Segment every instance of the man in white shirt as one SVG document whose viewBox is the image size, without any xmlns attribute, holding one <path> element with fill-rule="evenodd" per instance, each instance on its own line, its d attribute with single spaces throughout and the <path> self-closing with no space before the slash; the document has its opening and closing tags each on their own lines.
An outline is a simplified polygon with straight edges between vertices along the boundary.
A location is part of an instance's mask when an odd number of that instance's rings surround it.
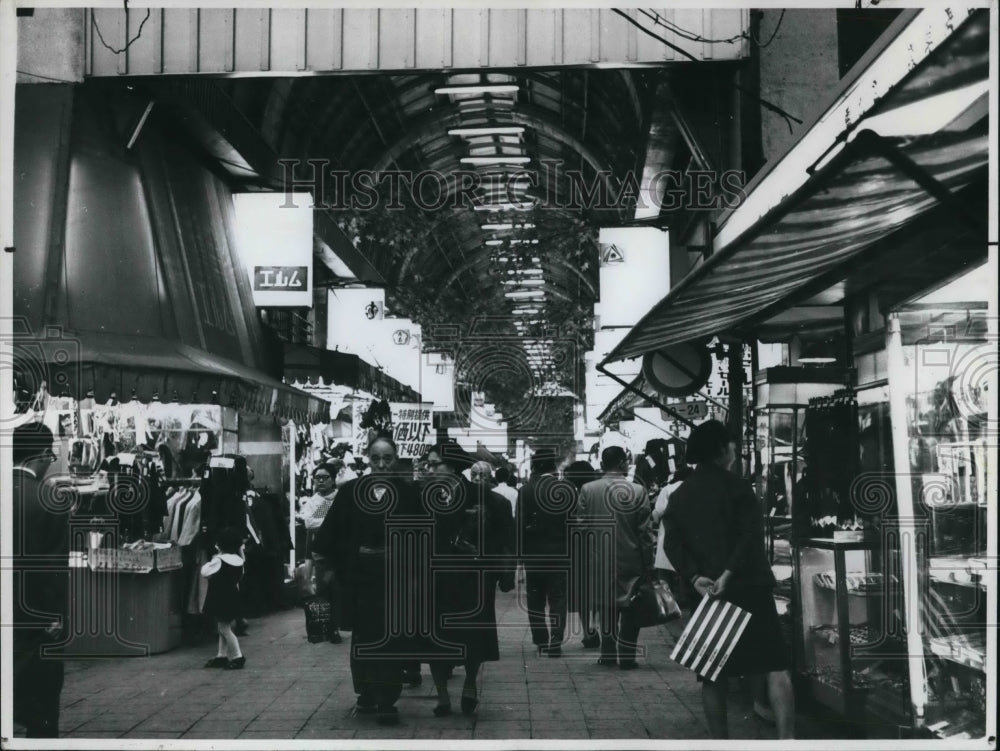
<svg viewBox="0 0 1000 751">
<path fill-rule="evenodd" d="M 496 493 L 507 499 L 511 503 L 512 511 L 516 519 L 517 490 L 508 483 L 509 471 L 506 467 L 501 467 L 494 472 L 493 479 L 496 485 L 492 488 Z"/>
</svg>

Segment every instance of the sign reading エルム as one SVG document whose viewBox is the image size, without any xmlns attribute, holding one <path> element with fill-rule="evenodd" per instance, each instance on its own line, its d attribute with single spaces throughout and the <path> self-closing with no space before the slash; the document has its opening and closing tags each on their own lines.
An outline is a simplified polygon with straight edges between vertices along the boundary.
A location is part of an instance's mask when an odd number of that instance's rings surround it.
<svg viewBox="0 0 1000 751">
<path fill-rule="evenodd" d="M 309 193 L 238 193 L 233 195 L 235 224 L 238 251 L 251 283 L 254 304 L 258 307 L 312 307 L 312 281 L 310 274 L 313 258 L 313 225 L 312 198 Z"/>
<path fill-rule="evenodd" d="M 308 266 L 256 266 L 254 270 L 254 278 L 253 287 L 254 291 L 304 291 L 308 289 Z"/>
</svg>

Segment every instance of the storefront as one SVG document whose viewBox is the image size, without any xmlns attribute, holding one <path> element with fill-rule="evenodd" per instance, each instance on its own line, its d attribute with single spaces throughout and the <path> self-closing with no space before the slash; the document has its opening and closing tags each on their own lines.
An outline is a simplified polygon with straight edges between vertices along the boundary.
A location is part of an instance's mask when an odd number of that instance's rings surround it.
<svg viewBox="0 0 1000 751">
<path fill-rule="evenodd" d="M 674 288 L 608 357 L 619 360 L 716 333 L 776 342 L 780 330 L 793 340 L 789 365 L 755 372 L 757 446 L 762 466 L 757 478 L 767 503 L 762 512 L 787 516 L 787 594 L 791 602 L 794 668 L 801 696 L 879 733 L 973 739 L 989 732 L 985 708 L 995 705 L 995 689 L 984 672 L 995 649 L 996 572 L 985 565 L 995 553 L 996 448 L 988 444 L 996 426 L 996 250 L 989 247 L 985 218 L 988 212 L 988 12 L 973 10 L 958 20 L 944 8 L 903 13 L 879 46 L 844 81 L 827 109 L 789 150 L 748 186 L 746 199 L 721 225 L 712 256 Z M 805 356 L 801 342 L 828 342 L 822 357 Z M 868 87 L 885 87 L 880 97 L 865 94 Z M 899 58 L 913 63 L 900 71 Z"/>
<path fill-rule="evenodd" d="M 327 418 L 327 403 L 281 383 L 255 309 L 234 238 L 232 192 L 185 140 L 176 137 L 170 116 L 150 115 L 143 100 L 90 82 L 79 86 L 26 86 L 17 91 L 14 295 L 15 409 L 18 421 L 41 420 L 54 429 L 59 457 L 47 480 L 69 509 L 73 574 L 72 634 L 64 649 L 67 655 L 143 654 L 164 651 L 179 643 L 182 620 L 198 621 L 204 587 L 196 569 L 213 551 L 214 537 L 224 525 L 247 529 L 246 613 L 270 610 L 280 592 L 288 547 L 287 506 L 292 467 L 289 458 L 293 428 Z"/>
</svg>

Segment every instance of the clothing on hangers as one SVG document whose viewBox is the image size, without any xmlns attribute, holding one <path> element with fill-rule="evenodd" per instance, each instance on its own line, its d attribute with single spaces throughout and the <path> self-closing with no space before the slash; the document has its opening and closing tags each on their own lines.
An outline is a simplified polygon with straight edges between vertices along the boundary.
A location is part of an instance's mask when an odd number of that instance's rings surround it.
<svg viewBox="0 0 1000 751">
<path fill-rule="evenodd" d="M 202 525 L 202 500 L 200 491 L 196 490 L 184 508 L 181 529 L 177 539 L 177 544 L 183 546 L 192 544 L 199 533 Z"/>
</svg>

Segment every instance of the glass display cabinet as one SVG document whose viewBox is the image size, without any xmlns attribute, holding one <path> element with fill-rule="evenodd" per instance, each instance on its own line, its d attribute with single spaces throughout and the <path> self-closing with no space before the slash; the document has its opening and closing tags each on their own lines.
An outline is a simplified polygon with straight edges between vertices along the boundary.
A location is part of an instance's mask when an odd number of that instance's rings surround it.
<svg viewBox="0 0 1000 751">
<path fill-rule="evenodd" d="M 810 399 L 832 394 L 850 380 L 850 370 L 830 367 L 796 367 L 780 366 L 761 370 L 755 377 L 756 442 L 760 460 L 758 492 L 764 510 L 769 554 L 773 564 L 790 564 L 790 537 L 793 509 L 796 501 L 803 491 L 802 484 L 806 467 L 805 446 L 805 411 Z"/>
<path fill-rule="evenodd" d="M 793 547 L 793 576 L 800 601 L 796 621 L 796 667 L 808 685 L 810 695 L 817 702 L 845 716 L 860 717 L 878 704 L 882 721 L 909 724 L 906 707 L 908 679 L 903 642 L 899 639 L 901 612 L 896 606 L 898 579 L 894 573 L 883 571 L 883 549 L 878 540 L 866 539 L 840 541 L 830 538 L 811 538 Z"/>
<path fill-rule="evenodd" d="M 984 311 L 969 303 L 960 310 L 920 305 L 900 313 L 902 351 L 910 378 L 906 396 L 906 427 L 918 556 L 919 623 L 923 656 L 924 691 L 916 698 L 923 711 L 922 726 L 936 738 L 965 739 L 982 737 L 986 732 L 987 638 L 992 618 L 987 605 L 988 578 L 995 574 L 988 569 L 987 501 L 996 494 L 995 478 L 989 476 L 991 442 L 987 428 L 986 386 L 981 364 L 996 360 L 996 342 L 988 343 Z"/>
</svg>

